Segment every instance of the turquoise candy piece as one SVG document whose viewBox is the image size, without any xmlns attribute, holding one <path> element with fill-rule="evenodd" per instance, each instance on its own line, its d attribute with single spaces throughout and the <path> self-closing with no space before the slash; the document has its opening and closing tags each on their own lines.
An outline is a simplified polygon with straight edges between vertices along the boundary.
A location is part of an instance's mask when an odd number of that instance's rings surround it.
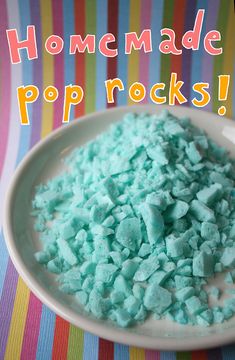
<svg viewBox="0 0 235 360">
<path fill-rule="evenodd" d="M 210 278 L 222 271 L 225 284 L 231 286 L 235 280 L 235 198 L 235 161 L 228 156 L 226 151 L 209 138 L 203 130 L 193 126 L 188 118 L 178 118 L 166 110 L 158 114 L 126 114 L 122 120 L 115 122 L 104 132 L 86 144 L 74 150 L 65 160 L 66 167 L 59 175 L 36 187 L 31 213 L 34 218 L 34 228 L 39 238 L 35 260 L 48 271 L 54 273 L 60 291 L 70 295 L 79 305 L 99 319 L 114 321 L 121 327 L 136 325 L 152 315 L 155 320 L 166 318 L 181 324 L 208 326 L 214 323 L 221 323 L 235 315 L 235 300 L 225 301 L 221 307 L 212 306 L 211 301 L 219 300 L 220 290 L 210 285 Z M 235 297 L 231 289 L 225 289 L 226 297 Z"/>
<path fill-rule="evenodd" d="M 140 211 L 147 229 L 148 240 L 150 244 L 153 244 L 157 242 L 161 237 L 163 233 L 164 229 L 164 221 L 162 216 L 156 206 L 147 203 L 143 203 L 140 207 Z"/>
</svg>

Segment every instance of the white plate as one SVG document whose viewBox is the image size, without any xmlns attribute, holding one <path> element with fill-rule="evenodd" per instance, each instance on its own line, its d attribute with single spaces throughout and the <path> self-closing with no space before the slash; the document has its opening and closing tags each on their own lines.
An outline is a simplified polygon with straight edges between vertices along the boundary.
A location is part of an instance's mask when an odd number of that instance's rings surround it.
<svg viewBox="0 0 235 360">
<path fill-rule="evenodd" d="M 178 325 L 168 320 L 148 320 L 143 325 L 125 329 L 119 328 L 107 321 L 98 320 L 83 312 L 72 297 L 59 292 L 53 277 L 36 262 L 33 255 L 40 247 L 37 234 L 33 231 L 32 220 L 29 214 L 31 210 L 31 202 L 35 185 L 52 177 L 63 169 L 63 165 L 61 161 L 72 149 L 85 143 L 107 128 L 110 123 L 120 120 L 125 113 L 132 111 L 139 113 L 145 111 L 151 113 L 159 113 L 163 108 L 167 108 L 178 116 L 189 116 L 193 123 L 206 130 L 208 134 L 220 144 L 227 147 L 231 152 L 232 156 L 235 157 L 235 147 L 232 142 L 235 138 L 231 135 L 235 130 L 235 125 L 231 120 L 220 117 L 210 113 L 184 107 L 174 107 L 145 105 L 143 106 L 123 107 L 95 113 L 83 117 L 55 131 L 33 148 L 27 155 L 18 168 L 10 185 L 5 204 L 4 232 L 8 249 L 13 262 L 17 270 L 31 290 L 36 294 L 40 300 L 56 313 L 73 324 L 85 330 L 113 341 L 146 348 L 170 350 L 190 350 L 216 346 L 235 341 L 235 317 L 221 325 L 216 325 L 208 328 Z M 226 139 L 222 132 L 230 133 L 230 140 Z"/>
</svg>

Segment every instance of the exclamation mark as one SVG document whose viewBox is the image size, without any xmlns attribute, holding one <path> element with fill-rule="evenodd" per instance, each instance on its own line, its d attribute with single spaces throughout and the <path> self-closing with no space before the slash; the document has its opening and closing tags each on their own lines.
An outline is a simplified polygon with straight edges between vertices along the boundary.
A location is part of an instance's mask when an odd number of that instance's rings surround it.
<svg viewBox="0 0 235 360">
<path fill-rule="evenodd" d="M 219 77 L 218 94 L 218 100 L 221 101 L 225 101 L 227 100 L 229 85 L 230 79 L 230 75 L 221 75 L 217 77 Z M 225 115 L 226 111 L 226 107 L 224 106 L 220 106 L 218 110 L 218 114 L 221 116 Z"/>
</svg>

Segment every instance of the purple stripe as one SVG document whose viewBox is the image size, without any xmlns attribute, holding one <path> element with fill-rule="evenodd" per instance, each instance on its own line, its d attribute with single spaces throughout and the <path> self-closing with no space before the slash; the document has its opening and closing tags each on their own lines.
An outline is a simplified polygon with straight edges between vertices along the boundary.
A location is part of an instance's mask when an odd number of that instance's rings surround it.
<svg viewBox="0 0 235 360">
<path fill-rule="evenodd" d="M 37 86 L 39 90 L 39 96 L 38 100 L 33 103 L 32 116 L 33 120 L 31 124 L 32 128 L 31 137 L 30 147 L 32 147 L 36 142 L 40 140 L 41 125 L 42 111 L 42 83 L 43 79 L 42 72 L 42 55 L 41 32 L 41 23 L 40 4 L 40 0 L 30 1 L 31 20 L 35 27 L 37 43 L 38 55 L 39 55 L 38 59 L 33 60 L 33 84 Z"/>
<path fill-rule="evenodd" d="M 221 349 L 219 348 L 213 348 L 215 349 L 211 349 L 207 351 L 208 360 L 222 360 L 222 356 Z"/>
<path fill-rule="evenodd" d="M 3 359 L 7 343 L 9 329 L 11 321 L 12 313 L 15 299 L 17 283 L 18 279 L 18 275 L 10 259 L 9 260 L 4 283 L 1 300 L 0 301 L 0 320 L 1 318 L 0 325 L 0 359 Z"/>
<path fill-rule="evenodd" d="M 182 92 L 187 99 L 190 99 L 191 87 L 191 76 L 192 50 L 183 48 L 182 57 L 182 76 L 184 83 Z M 190 0 L 192 1 L 187 1 L 187 5 L 185 17 L 184 31 L 192 30 L 193 28 L 196 15 L 196 0 Z M 185 104 L 189 106 L 190 103 L 189 102 Z"/>
<path fill-rule="evenodd" d="M 219 7 L 220 1 L 218 0 L 210 0 L 209 2 L 208 0 L 208 5 L 206 21 L 206 33 L 209 31 L 216 29 L 216 25 L 217 21 Z M 203 82 L 207 82 L 211 85 L 213 82 L 213 68 L 214 56 L 209 55 L 205 50 L 202 59 L 203 62 L 202 67 L 202 80 Z M 212 101 L 210 101 L 208 105 L 204 107 L 204 110 L 208 110 L 211 111 L 212 109 Z M 210 93 L 212 93 L 212 89 L 209 89 Z"/>
</svg>

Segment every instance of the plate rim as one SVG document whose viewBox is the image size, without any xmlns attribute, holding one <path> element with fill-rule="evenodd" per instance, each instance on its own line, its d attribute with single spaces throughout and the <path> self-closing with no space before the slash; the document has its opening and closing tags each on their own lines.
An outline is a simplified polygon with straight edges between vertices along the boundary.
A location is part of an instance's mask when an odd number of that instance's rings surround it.
<svg viewBox="0 0 235 360">
<path fill-rule="evenodd" d="M 45 146 L 59 135 L 71 128 L 77 126 L 79 122 L 90 121 L 98 115 L 100 116 L 104 113 L 110 112 L 127 111 L 125 112 L 136 111 L 140 111 L 141 108 L 154 108 L 172 110 L 175 108 L 184 108 L 186 113 L 198 113 L 205 116 L 212 116 L 219 117 L 216 114 L 184 106 L 170 106 L 165 105 L 159 106 L 147 104 L 141 105 L 130 105 L 112 108 L 94 112 L 75 119 L 72 122 L 53 131 L 29 150 L 16 169 L 11 180 L 6 193 L 4 201 L 3 224 L 3 231 L 5 240 L 10 257 L 17 271 L 32 292 L 47 306 L 55 313 L 74 325 L 105 339 L 131 346 L 142 347 L 148 349 L 179 351 L 202 349 L 228 344 L 235 340 L 235 328 L 225 330 L 224 333 L 216 333 L 195 338 L 187 338 L 187 342 L 182 338 L 160 338 L 128 332 L 128 329 L 111 328 L 106 326 L 105 322 L 102 324 L 80 314 L 76 314 L 76 319 L 72 310 L 60 303 L 44 289 L 36 279 L 31 274 L 18 252 L 15 243 L 11 221 L 11 211 L 18 182 L 27 167 L 40 151 Z M 229 125 L 235 127 L 228 118 L 223 117 L 223 121 L 228 121 Z"/>
</svg>

